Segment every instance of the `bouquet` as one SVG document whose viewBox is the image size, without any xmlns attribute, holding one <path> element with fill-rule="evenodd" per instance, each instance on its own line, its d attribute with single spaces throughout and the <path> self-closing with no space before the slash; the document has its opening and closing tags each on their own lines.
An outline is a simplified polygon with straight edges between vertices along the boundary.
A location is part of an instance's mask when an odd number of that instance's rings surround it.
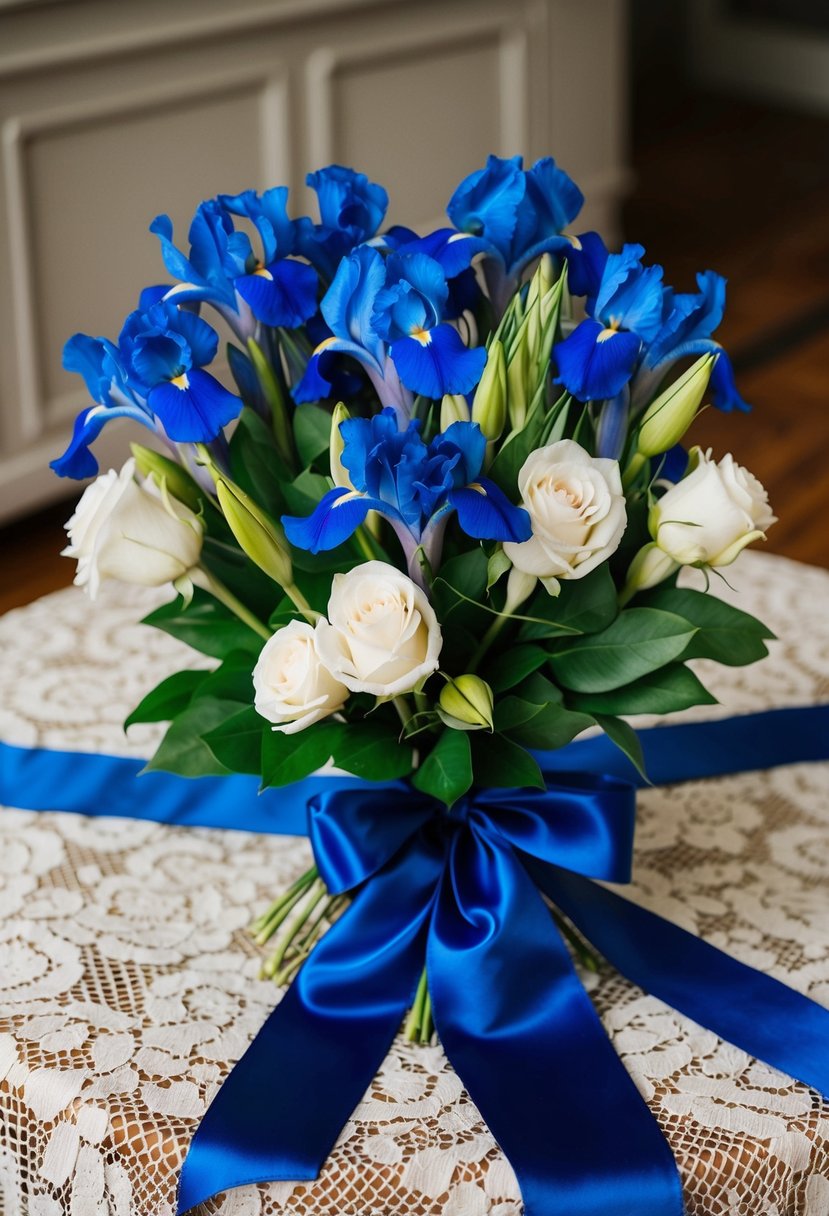
<svg viewBox="0 0 829 1216">
<path fill-rule="evenodd" d="M 80 414 L 70 446 L 54 464 L 57 473 L 82 479 L 98 471 L 90 446 L 105 423 L 123 416 L 151 430 L 166 451 L 135 444 L 131 461 L 91 482 L 67 527 L 77 580 L 93 598 L 104 579 L 174 587 L 177 597 L 145 619 L 220 663 L 172 675 L 142 700 L 126 723 L 171 721 L 149 768 L 196 776 L 237 772 L 259 774 L 263 787 L 291 784 L 328 765 L 369 782 L 405 781 L 450 809 L 473 788 L 544 788 L 536 752 L 559 748 L 596 725 L 642 769 L 641 750 L 626 715 L 667 713 L 714 700 L 688 665 L 695 657 L 742 665 L 763 657 L 768 633 L 757 620 L 675 580 L 684 565 L 716 575 L 774 523 L 762 485 L 732 458 L 681 446 L 695 417 L 708 401 L 723 410 L 747 408 L 737 392 L 727 355 L 711 336 L 724 313 L 725 281 L 711 270 L 698 275 L 698 293 L 675 293 L 636 244 L 610 254 L 598 234 L 562 235 L 583 202 L 577 186 L 551 158 L 523 170 L 521 158 L 490 160 L 460 184 L 447 205 L 450 226 L 423 236 L 396 224 L 384 230 L 387 192 L 353 170 L 331 165 L 307 178 L 319 198 L 320 219 L 288 217 L 286 188 L 217 196 L 197 208 L 184 254 L 165 215 L 153 220 L 166 270 L 177 282 L 145 288 L 115 342 L 78 333 L 66 344 L 64 366 L 83 375 L 94 403 Z M 254 925 L 261 942 L 282 931 L 265 973 L 288 982 L 346 898 L 328 895 L 314 867 Z M 407 1032 L 423 1040 L 432 1034 L 425 978 Z M 224 366 L 214 368 L 220 337 L 204 314 L 230 334 Z"/>
</svg>

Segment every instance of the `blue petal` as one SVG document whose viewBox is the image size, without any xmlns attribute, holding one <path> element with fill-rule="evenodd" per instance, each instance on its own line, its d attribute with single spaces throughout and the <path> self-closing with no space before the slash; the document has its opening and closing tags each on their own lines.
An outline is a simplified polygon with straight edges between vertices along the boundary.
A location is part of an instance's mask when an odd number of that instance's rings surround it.
<svg viewBox="0 0 829 1216">
<path fill-rule="evenodd" d="M 612 324 L 637 333 L 645 342 L 649 342 L 659 330 L 662 322 L 663 290 L 661 279 L 663 272 L 660 266 L 642 267 L 641 260 L 645 252 L 641 245 L 625 245 L 621 253 L 608 255 L 594 309 L 594 316 L 606 325 Z"/>
<path fill-rule="evenodd" d="M 241 297 L 247 302 L 256 318 L 269 326 L 278 326 L 291 329 L 299 327 L 316 312 L 318 277 L 316 271 L 307 264 L 292 259 L 270 263 L 266 270 L 238 278 L 235 282 L 236 289 Z"/>
<path fill-rule="evenodd" d="M 162 285 L 147 286 L 140 292 L 138 309 L 142 312 L 146 312 L 152 307 L 163 299 L 170 290 L 170 285 Z"/>
<path fill-rule="evenodd" d="M 165 214 L 159 214 L 152 222 L 149 227 L 149 231 L 158 237 L 160 242 L 163 262 L 168 272 L 176 278 L 183 281 L 189 281 L 196 277 L 195 269 L 190 262 L 172 243 L 173 227 L 170 217 Z"/>
<path fill-rule="evenodd" d="M 474 257 L 480 253 L 488 252 L 490 248 L 489 242 L 484 239 L 465 232 L 459 232 L 451 228 L 442 228 L 424 236 L 399 242 L 397 246 L 399 253 L 423 253 L 439 264 L 447 280 L 453 278 L 469 267 Z"/>
<path fill-rule="evenodd" d="M 83 377 L 90 396 L 98 403 L 109 404 L 109 391 L 113 378 L 123 380 L 124 373 L 121 368 L 118 348 L 106 339 L 93 337 L 79 332 L 69 339 L 64 346 L 62 364 L 65 370 L 79 374 Z"/>
<path fill-rule="evenodd" d="M 377 294 L 385 283 L 386 271 L 383 256 L 371 247 L 362 246 L 341 261 L 334 278 L 321 303 L 321 312 L 332 333 L 338 338 L 355 344 L 365 350 L 380 373 L 384 359 L 383 345 L 372 325 L 372 315 Z"/>
<path fill-rule="evenodd" d="M 116 418 L 128 418 L 154 430 L 153 417 L 137 406 L 107 407 L 96 405 L 81 412 L 76 418 L 70 443 L 62 455 L 49 463 L 58 476 L 82 479 L 94 476 L 98 471 L 98 462 L 88 449 L 105 425 Z"/>
<path fill-rule="evenodd" d="M 192 367 L 202 367 L 214 360 L 218 347 L 218 334 L 205 320 L 195 313 L 177 308 L 172 309 L 168 303 L 166 309 L 166 320 L 173 334 L 179 334 L 189 346 Z"/>
<path fill-rule="evenodd" d="M 349 538 L 363 521 L 371 508 L 383 510 L 383 505 L 364 495 L 360 495 L 342 488 L 334 488 L 326 493 L 310 516 L 306 517 L 282 516 L 282 522 L 286 536 L 292 545 L 315 554 L 335 548 Z"/>
<path fill-rule="evenodd" d="M 743 412 L 750 412 L 751 406 L 743 399 L 736 386 L 732 365 L 729 357 L 723 349 L 719 347 L 719 354 L 714 366 L 710 382 L 712 391 L 712 395 L 714 406 L 724 412 L 730 412 L 736 409 Z"/>
<path fill-rule="evenodd" d="M 418 338 L 403 337 L 391 346 L 391 356 L 403 384 L 412 391 L 434 399 L 439 399 L 446 393 L 466 394 L 472 391 L 480 379 L 486 362 L 486 351 L 482 346 L 468 350 L 455 329 L 447 324 L 441 324 Z"/>
<path fill-rule="evenodd" d="M 193 364 L 185 339 L 179 335 L 171 333 L 160 333 L 151 331 L 139 336 L 134 345 L 131 356 L 131 365 L 139 382 L 149 389 L 161 382 L 172 380 L 188 370 Z"/>
<path fill-rule="evenodd" d="M 580 323 L 570 336 L 553 349 L 558 369 L 558 375 L 555 382 L 563 385 L 573 396 L 582 401 L 597 400 L 615 397 L 631 377 L 642 344 L 636 334 L 606 330 L 598 321 L 587 319 Z"/>
<path fill-rule="evenodd" d="M 581 209 L 584 199 L 582 193 L 565 171 L 558 167 L 552 158 L 548 157 L 537 162 L 525 175 L 525 193 L 516 211 L 516 222 L 507 259 L 507 273 L 516 274 L 531 261 L 545 252 L 564 247 L 570 242 L 558 234 L 572 221 Z"/>
<path fill-rule="evenodd" d="M 724 311 L 726 280 L 714 271 L 706 271 L 697 275 L 699 293 L 673 293 L 666 289 L 662 324 L 646 352 L 644 362 L 649 367 L 655 367 L 669 360 L 679 357 L 677 353 L 691 342 L 708 339 L 721 322 Z"/>
<path fill-rule="evenodd" d="M 486 478 L 481 478 L 471 485 L 450 491 L 447 499 L 457 512 L 459 524 L 465 533 L 473 539 L 507 541 L 521 543 L 531 538 L 532 532 L 530 517 L 524 509 L 514 506 L 495 483 Z"/>
<path fill-rule="evenodd" d="M 344 166 L 334 164 L 306 176 L 306 184 L 314 190 L 317 195 L 322 224 L 332 229 L 357 229 L 361 234 L 360 241 L 374 235 L 384 218 L 388 205 L 388 194 L 380 184 L 370 182 L 366 175 Z"/>
<path fill-rule="evenodd" d="M 594 300 L 597 295 L 609 254 L 601 236 L 595 232 L 587 232 L 573 239 L 569 246 L 562 249 L 562 255 L 568 263 L 568 276 L 567 285 L 571 295 L 586 297 Z"/>
<path fill-rule="evenodd" d="M 467 176 L 459 185 L 453 194 L 447 207 L 447 214 L 457 229 L 485 239 L 503 262 L 507 260 L 516 223 L 517 210 L 526 189 L 521 157 L 506 159 L 490 156 L 485 167 Z"/>
<path fill-rule="evenodd" d="M 332 385 L 328 373 L 333 375 L 334 369 L 334 363 L 333 352 L 322 350 L 311 355 L 301 379 L 291 389 L 291 395 L 295 403 L 299 405 L 307 402 L 315 402 L 326 399 L 332 395 Z"/>
<path fill-rule="evenodd" d="M 671 483 L 676 484 L 683 478 L 687 469 L 689 458 L 689 453 L 681 444 L 677 444 L 662 455 L 652 459 L 651 466 L 654 475 L 666 480 Z"/>
<path fill-rule="evenodd" d="M 239 415 L 242 405 L 241 400 L 222 385 L 210 374 L 200 369 L 192 369 L 187 374 L 181 387 L 170 382 L 159 383 L 149 394 L 148 405 L 161 422 L 168 437 L 177 442 L 204 442 L 215 438 L 226 424 Z"/>
<path fill-rule="evenodd" d="M 595 453 L 597 457 L 620 460 L 627 437 L 630 399 L 630 390 L 627 383 L 616 396 L 606 401 L 602 407 L 596 428 L 596 442 Z"/>
<path fill-rule="evenodd" d="M 436 436 L 429 445 L 429 456 L 448 456 L 457 453 L 460 458 L 453 472 L 453 482 L 456 487 L 466 485 L 477 479 L 483 466 L 486 449 L 486 438 L 477 423 L 459 421 L 450 425 L 446 431 Z"/>
</svg>

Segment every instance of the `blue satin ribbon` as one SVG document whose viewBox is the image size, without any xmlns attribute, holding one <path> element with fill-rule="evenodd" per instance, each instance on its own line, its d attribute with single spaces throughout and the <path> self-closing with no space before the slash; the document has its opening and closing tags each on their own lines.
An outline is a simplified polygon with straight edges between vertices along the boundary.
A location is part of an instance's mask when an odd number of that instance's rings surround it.
<svg viewBox="0 0 829 1216">
<path fill-rule="evenodd" d="M 134 761 L 0 748 L 0 800 L 39 809 L 87 810 L 94 789 L 93 812 L 262 831 L 298 831 L 304 815 L 318 865 L 331 891 L 354 891 L 350 908 L 327 933 L 212 1103 L 194 1138 L 180 1177 L 179 1213 L 228 1188 L 257 1181 L 314 1179 L 389 1048 L 411 999 L 426 954 L 435 1023 L 447 1054 L 515 1170 L 529 1216 L 682 1216 L 679 1174 L 666 1142 L 604 1033 L 539 892 L 543 891 L 623 974 L 716 1033 L 829 1096 L 829 1011 L 591 880 L 628 881 L 637 783 L 631 767 L 602 736 L 539 757 L 547 780 L 545 791 L 489 790 L 470 795 L 449 814 L 402 783 L 375 786 L 340 778 L 319 778 L 259 798 L 255 809 L 243 801 L 253 793 L 252 778 L 234 777 L 187 782 L 159 773 L 133 783 Z M 661 784 L 829 757 L 829 705 L 644 731 L 640 735 L 652 780 Z M 153 781 L 151 808 L 136 793 Z M 28 794 L 15 785 L 30 777 Z M 49 784 L 60 772 L 64 786 Z"/>
</svg>

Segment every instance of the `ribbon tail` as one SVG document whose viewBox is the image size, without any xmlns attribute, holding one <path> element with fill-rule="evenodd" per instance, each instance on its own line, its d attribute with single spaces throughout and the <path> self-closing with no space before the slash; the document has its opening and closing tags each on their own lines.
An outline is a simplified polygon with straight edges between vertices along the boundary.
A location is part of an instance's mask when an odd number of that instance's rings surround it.
<svg viewBox="0 0 829 1216">
<path fill-rule="evenodd" d="M 515 1170 L 528 1216 L 681 1216 L 683 1209 L 681 1185 L 672 1154 L 657 1124 L 615 1052 L 572 965 L 570 957 L 533 882 L 507 842 L 499 836 L 474 829 L 455 838 L 437 900 L 429 937 L 427 966 L 436 1027 L 448 1056 Z"/>
<path fill-rule="evenodd" d="M 533 865 L 532 872 L 538 884 L 605 958 L 632 982 L 737 1047 L 829 1097 L 829 1010 L 777 980 L 748 966 L 669 921 L 576 874 L 552 867 Z"/>
<path fill-rule="evenodd" d="M 442 864 L 419 839 L 358 892 L 349 910 L 326 933 L 286 994 L 218 1092 L 193 1138 L 182 1170 L 177 1213 L 181 1214 L 223 1190 L 264 1181 L 314 1179 L 388 1051 L 410 1001 L 423 964 L 425 926 Z"/>
</svg>

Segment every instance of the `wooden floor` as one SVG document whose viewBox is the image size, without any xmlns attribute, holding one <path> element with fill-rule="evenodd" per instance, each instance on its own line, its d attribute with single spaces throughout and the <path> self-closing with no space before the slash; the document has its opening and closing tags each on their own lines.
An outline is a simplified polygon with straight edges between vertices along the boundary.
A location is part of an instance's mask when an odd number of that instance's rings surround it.
<svg viewBox="0 0 829 1216">
<path fill-rule="evenodd" d="M 692 290 L 695 271 L 712 267 L 729 278 L 727 318 L 719 334 L 735 361 L 740 389 L 755 408 L 751 415 L 723 415 L 711 409 L 698 421 L 690 438 L 720 454 L 730 450 L 766 484 L 779 523 L 771 530 L 767 548 L 809 563 L 829 566 L 829 213 L 829 119 L 810 118 L 725 99 L 668 95 L 638 105 L 634 121 L 633 157 L 636 183 L 624 210 L 627 237 L 645 244 L 649 260 L 663 263 L 667 280 L 679 290 Z M 0 585 L 0 612 L 72 582 L 74 564 L 58 555 L 65 541 L 62 526 L 74 504 L 71 499 L 0 531 L 3 579 Z"/>
</svg>

